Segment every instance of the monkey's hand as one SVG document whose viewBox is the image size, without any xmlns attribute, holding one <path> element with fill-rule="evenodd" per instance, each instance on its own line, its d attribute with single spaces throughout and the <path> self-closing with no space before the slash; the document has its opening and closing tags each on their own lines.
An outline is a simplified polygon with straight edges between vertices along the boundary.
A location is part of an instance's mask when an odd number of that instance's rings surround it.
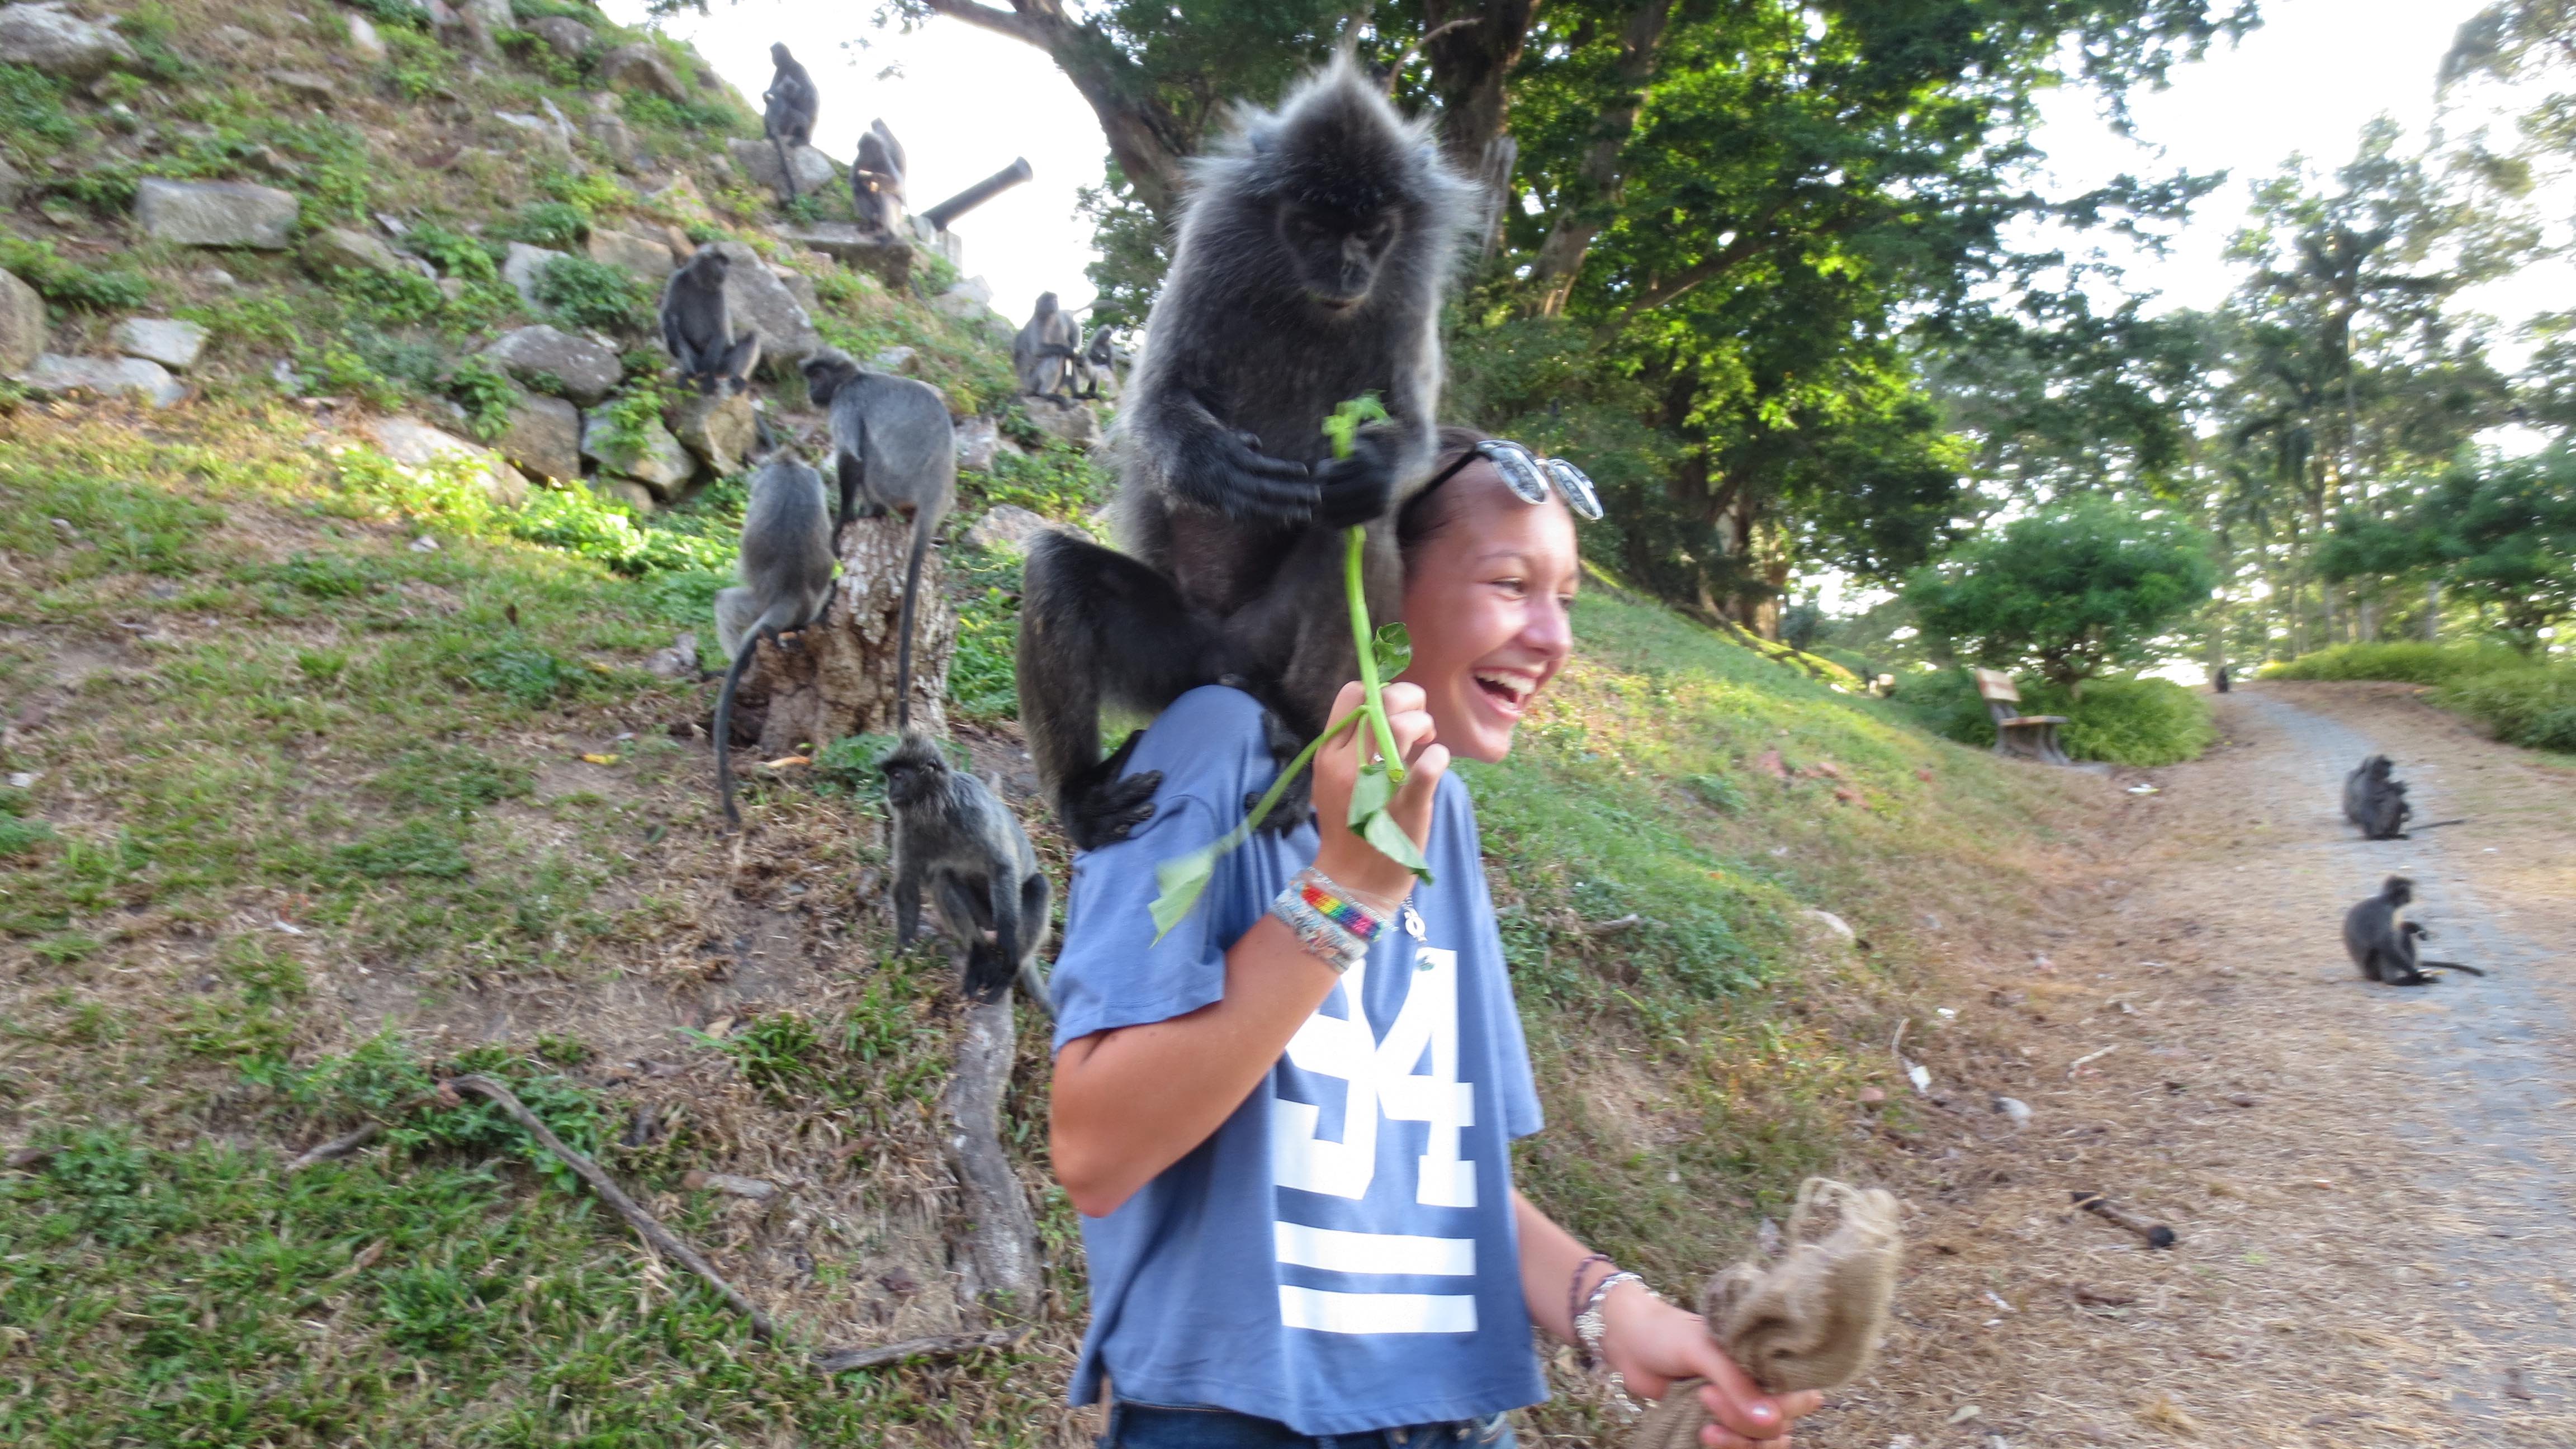
<svg viewBox="0 0 2576 1449">
<path fill-rule="evenodd" d="M 1259 827 L 1263 832 L 1284 836 L 1309 823 L 1313 815 L 1311 771 L 1302 769 L 1288 782 L 1275 806 Z M 1284 771 L 1303 752 L 1304 742 L 1285 719 L 1265 704 L 1262 715 L 1265 744 L 1278 768 Z M 1243 805 L 1248 815 L 1266 792 L 1266 788 L 1246 793 Z M 1241 687 L 1234 679 L 1223 681 Z"/>
<path fill-rule="evenodd" d="M 1235 519 L 1296 526 L 1315 522 L 1324 494 L 1308 464 L 1279 458 L 1262 451 L 1255 437 L 1210 422 L 1202 412 L 1197 425 L 1181 430 L 1182 441 L 1167 473 L 1175 493 L 1189 502 Z"/>
<path fill-rule="evenodd" d="M 1061 787 L 1060 817 L 1076 850 L 1090 850 L 1121 841 L 1154 813 L 1153 797 L 1163 779 L 1161 771 L 1146 771 L 1121 779 L 1121 774 L 1143 733 L 1133 732 L 1119 748 L 1101 762 L 1068 778 Z"/>
<path fill-rule="evenodd" d="M 1316 474 L 1319 497 L 1313 520 L 1322 527 L 1337 529 L 1374 522 L 1385 514 L 1392 499 L 1403 434 L 1395 429 L 1380 427 L 1362 430 L 1355 438 L 1352 455 L 1318 465 Z"/>
</svg>

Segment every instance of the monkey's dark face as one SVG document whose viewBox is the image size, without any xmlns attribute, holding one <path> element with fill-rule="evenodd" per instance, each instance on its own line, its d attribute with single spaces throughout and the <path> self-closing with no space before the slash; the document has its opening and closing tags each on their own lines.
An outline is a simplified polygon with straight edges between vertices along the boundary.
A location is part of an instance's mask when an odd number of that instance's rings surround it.
<svg viewBox="0 0 2576 1449">
<path fill-rule="evenodd" d="M 723 252 L 711 249 L 702 249 L 689 262 L 687 268 L 698 283 L 711 288 L 721 288 L 729 280 L 730 258 Z"/>
<path fill-rule="evenodd" d="M 782 67 L 792 63 L 792 55 L 788 47 L 781 43 L 774 43 L 771 48 L 771 53 L 774 65 Z"/>
<path fill-rule="evenodd" d="M 829 405 L 839 390 L 858 375 L 857 367 L 845 358 L 817 356 L 806 360 L 799 368 L 806 380 L 810 398 L 816 405 Z"/>
<path fill-rule="evenodd" d="M 2392 876 L 2385 882 L 2382 893 L 2391 905 L 2401 907 L 2411 903 L 2412 895 L 2411 879 Z"/>
<path fill-rule="evenodd" d="M 888 757 L 882 765 L 889 800 L 898 807 L 908 809 L 917 807 L 933 799 L 946 787 L 947 764 L 933 753 L 902 750 Z"/>
<path fill-rule="evenodd" d="M 1401 232 L 1400 220 L 1393 212 L 1384 210 L 1354 214 L 1291 200 L 1280 204 L 1277 232 L 1298 283 L 1312 301 L 1332 312 L 1347 311 L 1366 301 L 1382 265 Z"/>
</svg>

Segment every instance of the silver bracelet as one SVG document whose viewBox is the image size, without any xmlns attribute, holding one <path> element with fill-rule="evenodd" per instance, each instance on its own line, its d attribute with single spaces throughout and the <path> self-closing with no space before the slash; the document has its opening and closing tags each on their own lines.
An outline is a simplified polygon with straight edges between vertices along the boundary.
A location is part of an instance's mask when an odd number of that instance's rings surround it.
<svg viewBox="0 0 2576 1449">
<path fill-rule="evenodd" d="M 1602 1341 L 1607 1329 L 1603 1306 L 1610 1289 L 1623 1282 L 1633 1282 L 1655 1297 L 1638 1274 L 1622 1270 L 1611 1273 L 1595 1285 L 1573 1323 L 1579 1351 L 1587 1365 L 1603 1369 L 1615 1403 L 1624 1416 L 1632 1420 L 1642 1413 L 1641 1407 L 1627 1394 L 1621 1372 L 1608 1367 L 1602 1352 Z"/>
</svg>

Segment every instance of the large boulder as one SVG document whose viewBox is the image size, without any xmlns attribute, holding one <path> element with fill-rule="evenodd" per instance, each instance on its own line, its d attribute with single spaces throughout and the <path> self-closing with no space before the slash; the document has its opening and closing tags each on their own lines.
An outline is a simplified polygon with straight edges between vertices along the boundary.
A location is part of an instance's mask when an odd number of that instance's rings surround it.
<svg viewBox="0 0 2576 1449">
<path fill-rule="evenodd" d="M 1040 431 L 1062 442 L 1080 448 L 1088 449 L 1100 442 L 1101 432 L 1096 416 L 1082 403 L 1041 396 L 1026 396 L 1021 399 L 1027 417 Z"/>
<path fill-rule="evenodd" d="M 248 183 L 187 181 L 146 178 L 137 185 L 134 206 L 136 221 L 151 238 L 183 245 L 284 250 L 300 212 L 294 193 Z"/>
<path fill-rule="evenodd" d="M 957 468 L 964 471 L 990 472 L 1000 452 L 1007 444 L 1002 440 L 996 421 L 990 417 L 976 416 L 957 423 L 954 432 Z"/>
<path fill-rule="evenodd" d="M 617 356 L 598 344 L 542 324 L 507 332 L 486 349 L 484 355 L 525 383 L 549 377 L 561 384 L 565 396 L 585 407 L 601 402 L 616 388 L 624 375 Z"/>
<path fill-rule="evenodd" d="M 638 162 L 641 151 L 634 134 L 622 115 L 622 99 L 614 92 L 598 92 L 588 95 L 588 110 L 581 124 L 584 132 L 620 166 L 630 166 Z"/>
<path fill-rule="evenodd" d="M 300 254 L 306 266 L 318 275 L 326 277 L 335 270 L 372 271 L 393 274 L 413 274 L 416 269 L 390 245 L 367 233 L 344 227 L 332 226 L 315 231 L 303 244 Z"/>
<path fill-rule="evenodd" d="M 154 408 L 167 407 L 184 397 L 185 387 L 158 363 L 138 358 L 109 358 L 41 353 L 17 379 L 31 391 L 47 394 L 87 391 L 109 396 L 130 396 Z"/>
<path fill-rule="evenodd" d="M 605 501 L 624 505 L 639 517 L 654 512 L 658 502 L 655 493 L 643 484 L 611 474 L 602 474 L 587 480 L 586 486 L 596 495 Z"/>
<path fill-rule="evenodd" d="M 762 335 L 762 366 L 781 378 L 792 374 L 800 360 L 825 344 L 805 308 L 753 248 L 737 240 L 709 243 L 731 259 L 725 293 L 735 328 L 750 327 Z"/>
<path fill-rule="evenodd" d="M 771 230 L 782 238 L 878 277 L 889 289 L 901 290 L 908 287 L 916 250 L 907 238 L 893 237 L 852 223 L 829 222 L 808 224 L 778 224 Z"/>
<path fill-rule="evenodd" d="M 792 173 L 798 192 L 810 194 L 834 189 L 837 174 L 828 155 L 808 145 L 787 150 L 788 172 L 781 172 L 778 147 L 770 140 L 728 139 L 727 146 L 734 165 L 756 184 L 766 187 L 783 199 L 788 193 L 783 177 Z"/>
<path fill-rule="evenodd" d="M 658 49 L 649 42 L 636 42 L 610 49 L 596 60 L 594 70 L 607 83 L 659 96 L 674 102 L 686 102 L 692 98 L 684 81 Z"/>
<path fill-rule="evenodd" d="M 562 483 L 578 482 L 582 476 L 581 415 L 572 404 L 561 399 L 543 396 L 523 396 L 513 405 L 507 430 L 494 443 L 508 461 L 530 474 Z"/>
<path fill-rule="evenodd" d="M 493 502 L 512 507 L 525 500 L 529 486 L 525 478 L 500 457 L 466 440 L 409 418 L 384 418 L 367 423 L 365 431 L 378 450 L 397 465 L 414 468 L 442 465 L 457 466 L 466 476 L 479 480 Z"/>
<path fill-rule="evenodd" d="M 638 234 L 595 225 L 590 230 L 586 246 L 591 260 L 621 268 L 648 282 L 662 282 L 677 268 L 669 243 L 660 237 Z"/>
<path fill-rule="evenodd" d="M 711 397 L 689 392 L 667 409 L 664 418 L 672 434 L 716 475 L 729 475 L 739 471 L 757 443 L 757 415 L 748 394 L 725 393 Z"/>
<path fill-rule="evenodd" d="M 379 31 L 366 16 L 353 13 L 343 15 L 348 31 L 351 50 L 368 62 L 381 62 L 388 58 L 389 50 Z"/>
<path fill-rule="evenodd" d="M 527 23 L 525 29 L 536 36 L 554 53 L 565 60 L 578 61 L 589 51 L 594 41 L 593 31 L 579 21 L 566 16 L 546 16 Z"/>
<path fill-rule="evenodd" d="M 604 410 L 585 414 L 581 442 L 582 455 L 599 463 L 608 472 L 645 485 L 661 502 L 673 500 L 695 474 L 696 460 L 669 431 L 657 423 L 646 423 L 641 446 L 634 446 L 610 437 L 611 423 Z"/>
<path fill-rule="evenodd" d="M 47 312 L 40 294 L 16 276 L 0 270 L 0 375 L 15 375 L 32 366 L 45 349 L 48 338 Z"/>
<path fill-rule="evenodd" d="M 992 507 L 964 536 L 964 542 L 979 548 L 1024 553 L 1034 541 L 1055 526 L 1043 516 L 1018 505 L 1003 504 Z"/>
<path fill-rule="evenodd" d="M 112 29 L 84 20 L 57 3 L 0 4 L 0 60 L 75 79 L 91 78 L 120 63 L 133 63 L 134 50 Z"/>
<path fill-rule="evenodd" d="M 184 371 L 195 363 L 201 353 L 207 337 L 205 328 L 196 323 L 182 320 L 137 317 L 125 319 L 117 325 L 112 334 L 113 343 L 122 354 L 156 362 L 174 370 Z"/>
<path fill-rule="evenodd" d="M 548 264 L 569 254 L 516 241 L 508 243 L 505 258 L 500 269 L 503 279 L 515 288 L 526 303 L 533 307 L 537 305 L 536 284 L 539 276 Z"/>
</svg>

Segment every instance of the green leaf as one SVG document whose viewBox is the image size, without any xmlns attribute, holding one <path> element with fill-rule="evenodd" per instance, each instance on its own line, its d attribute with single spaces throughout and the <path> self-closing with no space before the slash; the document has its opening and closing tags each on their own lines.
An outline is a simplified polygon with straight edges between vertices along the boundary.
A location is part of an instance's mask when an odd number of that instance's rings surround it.
<svg viewBox="0 0 2576 1449">
<path fill-rule="evenodd" d="M 1390 859 L 1404 865 L 1426 884 L 1436 883 L 1427 862 L 1411 838 L 1389 813 L 1381 811 L 1368 817 L 1358 830 L 1366 841 Z"/>
<path fill-rule="evenodd" d="M 1354 449 L 1357 429 L 1367 422 L 1388 420 L 1390 416 L 1375 394 L 1369 393 L 1340 403 L 1323 424 L 1323 430 L 1331 440 L 1335 458 L 1347 458 Z"/>
<path fill-rule="evenodd" d="M 1211 845 L 1159 863 L 1157 867 L 1157 881 L 1162 891 L 1151 904 L 1151 912 L 1157 928 L 1154 940 L 1158 942 L 1190 912 L 1212 878 L 1218 847 Z"/>
<path fill-rule="evenodd" d="M 1401 674 L 1409 665 L 1412 655 L 1409 632 L 1403 623 L 1395 622 L 1380 626 L 1374 631 L 1372 651 L 1379 676 L 1383 679 L 1391 679 Z"/>
<path fill-rule="evenodd" d="M 1369 817 L 1384 812 L 1393 799 L 1394 787 L 1382 760 L 1364 766 L 1354 783 L 1347 823 L 1356 831 Z"/>
</svg>

